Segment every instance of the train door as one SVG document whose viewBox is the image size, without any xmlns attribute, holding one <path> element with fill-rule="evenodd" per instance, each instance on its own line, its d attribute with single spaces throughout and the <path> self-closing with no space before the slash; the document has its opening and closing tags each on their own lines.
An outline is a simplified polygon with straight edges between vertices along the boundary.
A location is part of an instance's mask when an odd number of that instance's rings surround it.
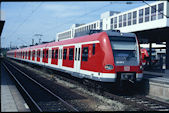
<svg viewBox="0 0 169 113">
<path fill-rule="evenodd" d="M 61 45 L 59 48 L 59 57 L 58 62 L 60 68 L 62 65 L 62 59 L 63 51 L 63 47 Z"/>
<path fill-rule="evenodd" d="M 80 72 L 80 67 L 81 63 L 80 65 L 81 55 L 81 45 L 75 45 L 75 54 L 74 63 L 74 67 L 76 72 Z"/>
</svg>

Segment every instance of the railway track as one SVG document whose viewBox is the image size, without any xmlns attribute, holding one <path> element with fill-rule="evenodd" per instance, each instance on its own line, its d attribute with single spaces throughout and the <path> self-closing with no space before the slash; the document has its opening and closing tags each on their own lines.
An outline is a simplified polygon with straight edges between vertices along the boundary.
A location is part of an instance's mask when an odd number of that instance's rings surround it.
<svg viewBox="0 0 169 113">
<path fill-rule="evenodd" d="M 80 81 L 73 77 L 73 80 L 72 77 L 61 76 L 54 72 L 55 75 L 57 75 L 53 78 L 58 79 L 59 79 L 69 82 L 73 84 L 75 84 L 88 90 L 96 93 L 103 96 L 113 100 L 119 101 L 125 104 L 130 105 L 131 105 L 139 111 L 169 111 L 169 104 L 162 102 L 149 98 L 144 95 L 134 95 L 132 94 L 137 92 L 135 91 L 131 92 L 131 95 L 129 94 L 130 95 L 126 94 L 125 96 L 125 92 L 119 92 L 117 91 L 116 93 L 112 92 L 110 92 L 106 90 L 105 89 L 98 85 L 94 85 L 93 82 L 90 82 L 90 86 L 89 83 L 86 87 L 86 81 L 85 83 L 84 81 L 85 85 L 81 83 L 83 81 Z M 61 75 L 64 75 L 64 73 L 61 73 Z M 93 86 L 92 88 L 90 87 Z M 99 88 L 97 87 L 99 86 Z"/>
<path fill-rule="evenodd" d="M 36 111 L 41 112 L 47 112 L 70 111 L 78 111 L 77 109 L 68 103 L 60 97 L 39 83 L 35 80 L 33 79 L 28 75 L 23 72 L 11 63 L 12 64 L 10 64 L 6 62 L 2 64 L 5 68 L 13 78 L 17 84 L 17 88 L 19 85 L 19 89 L 21 89 L 23 93 L 24 91 L 24 96 L 26 97 L 26 101 L 27 101 L 30 108 L 34 113 Z"/>
</svg>

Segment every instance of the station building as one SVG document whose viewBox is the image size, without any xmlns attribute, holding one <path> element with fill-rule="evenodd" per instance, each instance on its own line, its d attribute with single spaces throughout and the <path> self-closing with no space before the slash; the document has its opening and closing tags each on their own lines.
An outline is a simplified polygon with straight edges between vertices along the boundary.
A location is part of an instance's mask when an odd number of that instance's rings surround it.
<svg viewBox="0 0 169 113">
<path fill-rule="evenodd" d="M 88 23 L 84 24 L 75 24 L 70 27 L 71 28 L 67 30 L 56 34 L 56 41 L 59 41 L 67 39 L 75 38 L 75 34 L 78 33 L 89 30 L 119 30 L 122 32 L 129 32 L 136 33 L 137 36 L 139 40 L 143 43 L 149 43 L 150 55 L 151 56 L 152 43 L 155 43 L 166 42 L 166 52 L 166 67 L 169 71 L 169 61 L 169 2 L 167 1 L 156 1 L 150 4 L 146 4 L 142 6 L 126 11 L 122 12 L 112 11 L 108 11 L 102 14 L 101 13 L 100 19 L 93 22 Z"/>
<path fill-rule="evenodd" d="M 145 30 L 152 29 L 156 28 L 169 27 L 169 18 L 166 18 L 166 16 L 169 17 L 169 2 L 165 1 L 156 1 L 158 2 L 151 3 L 149 7 L 149 5 L 146 5 L 129 10 L 124 12 L 108 11 L 102 14 L 101 15 L 100 20 L 99 20 L 85 24 L 75 24 L 70 27 L 71 28 L 67 30 L 56 34 L 56 41 L 59 41 L 71 38 L 74 38 L 75 34 L 76 33 L 88 30 L 95 30 L 99 29 L 106 30 L 114 29 L 115 30 L 119 30 L 122 32 L 135 32 Z"/>
</svg>

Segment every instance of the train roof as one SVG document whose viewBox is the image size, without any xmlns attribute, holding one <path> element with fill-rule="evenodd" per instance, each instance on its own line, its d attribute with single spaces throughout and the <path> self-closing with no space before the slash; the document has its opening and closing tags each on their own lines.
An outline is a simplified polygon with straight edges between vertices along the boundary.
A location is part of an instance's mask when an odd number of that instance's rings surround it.
<svg viewBox="0 0 169 113">
<path fill-rule="evenodd" d="M 9 52 L 13 52 L 17 50 L 17 51 L 24 50 L 36 49 L 41 48 L 55 46 L 67 44 L 79 43 L 91 41 L 95 41 L 98 40 L 101 35 L 116 36 L 120 36 L 131 37 L 135 37 L 135 34 L 133 33 L 120 33 L 122 32 L 115 30 L 117 31 L 113 30 L 101 31 L 96 32 L 98 31 L 96 29 L 93 33 L 92 35 L 92 33 L 87 35 L 76 37 L 72 39 L 69 39 L 57 42 L 52 42 L 44 44 L 38 45 L 33 46 L 19 49 L 12 50 Z"/>
<path fill-rule="evenodd" d="M 99 32 L 101 33 L 90 34 L 92 35 L 87 35 L 76 38 L 65 40 L 57 42 L 53 42 L 39 45 L 28 47 L 19 49 L 11 50 L 11 52 L 13 52 L 17 50 L 17 51 L 24 50 L 36 49 L 45 47 L 49 47 L 54 46 L 68 44 L 79 43 L 91 41 L 95 41 L 99 39 L 100 36 L 105 34 L 106 36 L 106 33 L 104 32 Z"/>
</svg>

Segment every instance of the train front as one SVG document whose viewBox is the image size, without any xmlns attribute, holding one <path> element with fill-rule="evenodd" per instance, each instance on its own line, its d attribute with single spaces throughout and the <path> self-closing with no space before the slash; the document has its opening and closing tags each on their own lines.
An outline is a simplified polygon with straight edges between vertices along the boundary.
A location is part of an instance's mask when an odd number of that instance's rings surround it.
<svg viewBox="0 0 169 113">
<path fill-rule="evenodd" d="M 109 38 L 112 49 L 114 60 L 115 71 L 116 75 L 116 79 L 117 81 L 121 81 L 121 80 L 134 82 L 137 81 L 141 81 L 143 76 L 142 71 L 141 59 L 140 56 L 141 56 L 139 44 L 137 38 L 135 34 L 131 33 L 119 33 L 121 32 L 110 35 L 109 34 Z"/>
</svg>

